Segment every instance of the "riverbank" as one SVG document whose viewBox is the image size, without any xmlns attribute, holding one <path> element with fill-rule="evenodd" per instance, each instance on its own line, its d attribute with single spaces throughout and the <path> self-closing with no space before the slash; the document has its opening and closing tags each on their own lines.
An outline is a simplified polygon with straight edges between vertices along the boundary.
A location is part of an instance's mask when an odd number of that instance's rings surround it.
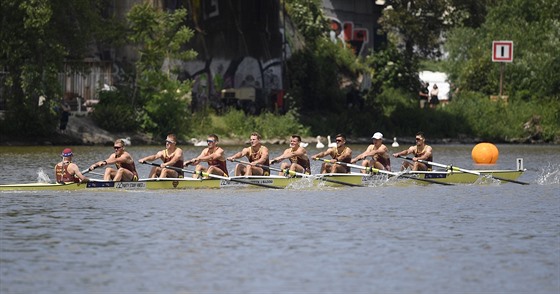
<svg viewBox="0 0 560 294">
<path fill-rule="evenodd" d="M 32 138 L 25 136 L 16 138 L 3 135 L 0 141 L 0 145 L 7 146 L 46 146 L 50 145 L 57 146 L 104 145 L 111 145 L 116 139 L 121 138 L 129 140 L 134 145 L 149 145 L 160 144 L 159 140 L 153 140 L 148 134 L 122 132 L 112 133 L 97 126 L 93 120 L 88 116 L 81 116 L 73 115 L 69 117 L 69 122 L 65 132 L 60 132 L 53 136 L 39 137 Z M 463 136 L 456 138 L 427 138 L 430 144 L 475 144 L 483 141 L 478 138 L 472 138 Z M 243 140 L 232 138 L 222 138 L 220 140 L 220 144 L 224 146 L 242 145 L 249 144 L 248 140 Z M 284 145 L 289 144 L 289 138 L 272 138 L 263 140 L 263 144 L 267 145 L 272 144 Z M 540 141 L 532 140 L 529 138 L 524 139 L 517 139 L 510 142 L 493 142 L 496 143 L 527 144 L 550 144 Z M 397 137 L 397 140 L 401 146 L 407 146 L 415 144 L 414 136 Z M 348 138 L 348 144 L 371 144 L 371 139 L 367 137 L 361 138 Z M 301 140 L 311 146 L 317 145 L 317 139 L 314 137 L 305 137 Z M 392 144 L 394 140 L 386 135 L 385 144 Z M 193 143 L 189 141 L 187 142 L 179 142 L 180 145 L 188 145 Z M 323 144 L 327 145 L 326 134 L 322 139 Z M 203 140 L 206 138 L 199 138 L 198 139 Z"/>
</svg>

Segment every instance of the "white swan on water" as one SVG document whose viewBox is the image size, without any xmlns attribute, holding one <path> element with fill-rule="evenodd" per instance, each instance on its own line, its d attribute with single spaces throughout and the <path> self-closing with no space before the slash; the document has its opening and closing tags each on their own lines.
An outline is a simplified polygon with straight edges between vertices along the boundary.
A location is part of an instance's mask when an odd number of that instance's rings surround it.
<svg viewBox="0 0 560 294">
<path fill-rule="evenodd" d="M 193 145 L 195 146 L 199 146 L 199 147 L 203 146 L 207 146 L 208 145 L 206 141 L 201 141 L 195 138 L 191 138 L 190 140 Z"/>
<path fill-rule="evenodd" d="M 123 142 L 125 146 L 130 146 L 131 144 L 131 138 L 129 137 L 125 137 L 127 138 L 121 138 L 121 139 Z"/>
<path fill-rule="evenodd" d="M 397 139 L 395 136 L 393 139 L 392 147 L 399 147 L 399 142 L 398 144 Z"/>
<path fill-rule="evenodd" d="M 310 144 L 305 142 L 304 142 L 300 142 L 300 146 L 304 148 L 305 148 Z"/>
<path fill-rule="evenodd" d="M 323 143 L 321 141 L 321 136 L 318 136 L 316 137 L 317 141 L 316 148 L 321 149 L 325 147 Z"/>
<path fill-rule="evenodd" d="M 337 146 L 336 142 L 331 142 L 331 138 L 329 134 L 327 137 L 328 145 L 329 148 L 336 147 L 337 147 Z"/>
</svg>

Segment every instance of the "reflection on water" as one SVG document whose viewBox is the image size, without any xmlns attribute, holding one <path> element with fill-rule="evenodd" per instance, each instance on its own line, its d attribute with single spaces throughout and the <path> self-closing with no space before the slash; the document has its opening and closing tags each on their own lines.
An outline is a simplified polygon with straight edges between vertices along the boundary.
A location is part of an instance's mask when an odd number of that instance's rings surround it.
<svg viewBox="0 0 560 294">
<path fill-rule="evenodd" d="M 530 182 L 529 186 L 509 184 L 443 186 L 415 185 L 404 187 L 375 183 L 369 188 L 294 187 L 287 190 L 246 189 L 213 190 L 88 192 L 0 192 L 0 293 L 156 292 L 161 293 L 255 293 L 302 292 L 325 293 L 449 293 L 472 292 L 513 293 L 558 293 L 560 289 L 560 203 L 558 176 L 560 149 L 555 146 L 500 146 L 500 159 L 496 168 L 515 168 L 515 158 L 523 157 L 528 171 L 518 180 Z M 58 160 L 59 148 L 37 148 L 27 153 L 20 150 L 2 148 L 0 182 L 36 181 L 39 167 L 47 174 Z M 468 146 L 437 146 L 437 161 L 472 168 Z M 79 166 L 86 166 L 107 156 L 109 147 L 74 147 Z M 131 147 L 133 155 L 138 158 L 157 151 L 160 147 Z M 189 148 L 185 151 L 192 157 L 201 149 Z M 142 165 L 140 172 L 146 174 L 150 169 Z M 285 147 L 271 148 L 274 155 Z M 355 151 L 366 147 L 356 146 Z"/>
</svg>

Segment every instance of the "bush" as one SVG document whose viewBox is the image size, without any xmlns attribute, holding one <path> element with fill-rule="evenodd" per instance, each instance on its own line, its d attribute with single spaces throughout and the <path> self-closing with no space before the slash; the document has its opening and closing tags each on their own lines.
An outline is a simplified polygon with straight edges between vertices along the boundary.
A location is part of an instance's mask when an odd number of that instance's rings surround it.
<svg viewBox="0 0 560 294">
<path fill-rule="evenodd" d="M 133 107 L 128 95 L 128 91 L 117 90 L 115 91 L 99 91 L 99 102 L 95 107 L 92 116 L 93 120 L 102 128 L 108 130 L 116 132 L 121 132 L 125 131 L 130 132 L 134 132 L 138 130 L 140 124 L 137 113 Z"/>
</svg>

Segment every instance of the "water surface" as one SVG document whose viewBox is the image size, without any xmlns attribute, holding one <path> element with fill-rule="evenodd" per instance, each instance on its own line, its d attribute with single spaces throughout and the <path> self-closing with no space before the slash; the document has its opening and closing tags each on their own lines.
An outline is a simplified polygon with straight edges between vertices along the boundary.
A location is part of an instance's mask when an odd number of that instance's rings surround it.
<svg viewBox="0 0 560 294">
<path fill-rule="evenodd" d="M 523 156 L 527 172 L 519 179 L 531 185 L 504 184 L 445 186 L 435 185 L 402 187 L 387 185 L 364 188 L 335 188 L 268 190 L 260 188 L 223 190 L 80 192 L 0 192 L 0 293 L 73 293 L 80 292 L 147 293 L 266 293 L 295 292 L 334 293 L 560 293 L 560 150 L 558 146 L 521 146 L 501 145 L 498 165 L 483 168 L 515 168 L 515 159 Z M 38 168 L 49 173 L 58 159 L 59 147 L 1 147 L 0 183 L 36 182 Z M 437 146 L 435 161 L 467 168 L 475 168 L 470 159 L 470 146 Z M 112 150 L 108 147 L 79 147 L 73 147 L 76 160 L 82 170 L 93 162 L 104 159 Z M 136 159 L 157 151 L 160 147 L 129 147 Z M 187 147 L 186 153 L 194 158 L 201 148 Z M 273 146 L 271 151 L 275 156 L 286 146 Z M 146 176 L 150 167 L 139 165 L 140 174 Z M 350 146 L 360 153 L 366 146 Z M 228 147 L 231 153 L 242 147 Z M 397 167 L 401 160 L 393 159 L 393 165 Z M 314 163 L 313 170 L 318 170 L 319 163 Z"/>
</svg>

